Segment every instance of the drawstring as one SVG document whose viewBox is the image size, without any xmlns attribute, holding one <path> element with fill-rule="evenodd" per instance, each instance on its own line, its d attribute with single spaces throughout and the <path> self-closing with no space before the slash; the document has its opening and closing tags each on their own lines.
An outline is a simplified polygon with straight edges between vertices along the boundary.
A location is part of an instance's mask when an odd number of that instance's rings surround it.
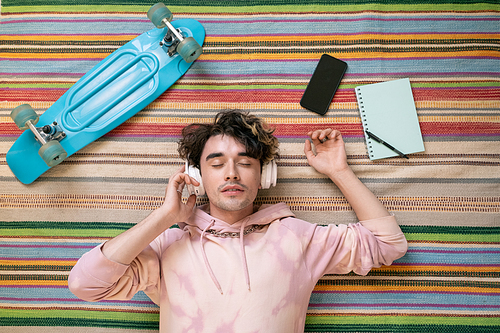
<svg viewBox="0 0 500 333">
<path fill-rule="evenodd" d="M 221 294 L 224 294 L 220 284 L 215 275 L 211 267 L 204 249 L 203 243 L 203 239 L 205 234 L 207 230 L 215 224 L 215 220 L 212 220 L 211 223 L 206 226 L 203 230 L 200 237 L 200 246 L 205 265 L 210 276 L 212 280 Z M 246 283 L 248 290 L 250 290 L 250 283 L 249 274 L 246 257 L 244 242 L 244 233 L 245 223 L 242 223 L 240 230 L 239 240 L 240 242 L 240 250 L 242 262 Z"/>
<path fill-rule="evenodd" d="M 240 249 L 241 253 L 242 261 L 245 277 L 246 282 L 248 290 L 250 291 L 250 285 L 249 274 L 246 257 L 244 245 L 244 238 L 243 240 L 244 235 L 244 231 L 245 223 L 242 223 L 240 230 Z"/>
<path fill-rule="evenodd" d="M 204 249 L 203 243 L 203 239 L 204 235 L 209 228 L 214 225 L 215 221 L 216 220 L 212 220 L 211 222 L 203 231 L 200 238 L 200 244 L 201 250 L 206 267 L 211 278 L 221 294 L 223 294 L 223 292 L 219 282 L 218 281 L 210 265 Z"/>
</svg>

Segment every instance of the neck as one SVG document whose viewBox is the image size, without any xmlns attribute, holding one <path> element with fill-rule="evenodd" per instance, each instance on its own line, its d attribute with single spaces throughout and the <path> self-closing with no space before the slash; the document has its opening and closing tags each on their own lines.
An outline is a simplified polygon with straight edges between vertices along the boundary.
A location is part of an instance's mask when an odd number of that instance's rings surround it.
<svg viewBox="0 0 500 333">
<path fill-rule="evenodd" d="M 254 212 L 254 207 L 253 203 L 246 207 L 240 210 L 234 211 L 228 211 L 220 208 L 210 203 L 209 208 L 210 209 L 209 214 L 213 217 L 221 220 L 231 225 L 241 220 L 250 215 Z"/>
</svg>

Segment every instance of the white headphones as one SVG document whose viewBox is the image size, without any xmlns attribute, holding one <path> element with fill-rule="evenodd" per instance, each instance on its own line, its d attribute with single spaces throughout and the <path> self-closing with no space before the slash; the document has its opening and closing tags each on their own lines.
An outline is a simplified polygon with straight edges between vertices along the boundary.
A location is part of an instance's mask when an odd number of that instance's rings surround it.
<svg viewBox="0 0 500 333">
<path fill-rule="evenodd" d="M 185 164 L 185 172 L 183 172 L 198 181 L 200 184 L 199 186 L 195 186 L 190 184 L 187 184 L 188 191 L 190 195 L 195 194 L 196 196 L 200 196 L 205 194 L 205 190 L 203 185 L 202 183 L 201 174 L 198 168 L 195 167 L 189 164 L 188 159 L 186 159 Z"/>
<path fill-rule="evenodd" d="M 269 162 L 265 163 L 262 167 L 261 180 L 261 189 L 268 189 L 273 186 L 276 186 L 277 178 L 277 165 L 274 159 Z M 191 194 L 195 194 L 198 196 L 205 195 L 205 190 L 202 181 L 201 174 L 199 169 L 189 164 L 188 159 L 185 162 L 185 173 L 199 182 L 200 184 L 199 186 L 189 185 L 188 183 L 188 192 Z"/>
</svg>

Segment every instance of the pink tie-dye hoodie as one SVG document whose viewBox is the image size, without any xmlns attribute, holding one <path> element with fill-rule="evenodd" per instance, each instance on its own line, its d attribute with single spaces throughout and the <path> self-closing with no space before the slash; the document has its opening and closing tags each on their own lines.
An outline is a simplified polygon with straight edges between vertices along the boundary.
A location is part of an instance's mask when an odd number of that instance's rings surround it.
<svg viewBox="0 0 500 333">
<path fill-rule="evenodd" d="M 389 264 L 404 255 L 407 249 L 407 242 L 393 216 L 359 222 L 355 224 L 319 226 L 297 219 L 284 203 L 274 205 L 264 205 L 255 213 L 232 225 L 212 217 L 204 211 L 207 207 L 198 208 L 186 223 L 179 224 L 180 229 L 170 229 L 161 234 L 128 266 L 108 260 L 102 253 L 99 246 L 82 256 L 69 276 L 69 288 L 79 298 L 89 301 L 97 301 L 107 299 L 129 299 L 141 289 L 156 303 L 160 305 L 160 332 L 239 332 L 303 332 L 310 295 L 317 281 L 325 274 L 343 274 L 353 271 L 364 276 L 371 268 Z"/>
</svg>

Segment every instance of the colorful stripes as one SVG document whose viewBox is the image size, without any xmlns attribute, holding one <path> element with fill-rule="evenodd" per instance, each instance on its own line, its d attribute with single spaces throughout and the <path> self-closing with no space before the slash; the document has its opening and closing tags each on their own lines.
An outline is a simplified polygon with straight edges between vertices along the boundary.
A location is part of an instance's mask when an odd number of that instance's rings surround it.
<svg viewBox="0 0 500 333">
<path fill-rule="evenodd" d="M 468 227 L 416 227 L 402 226 L 410 244 L 408 254 L 395 262 L 392 266 L 375 269 L 366 277 L 349 274 L 345 276 L 325 276 L 317 285 L 311 297 L 306 331 L 316 331 L 317 327 L 342 327 L 346 329 L 356 318 L 359 329 L 378 325 L 395 330 L 406 325 L 421 325 L 426 321 L 450 333 L 459 317 L 469 324 L 493 328 L 498 325 L 500 263 L 497 258 L 500 253 L 500 228 Z M 97 222 L 2 222 L 0 229 L 1 239 L 0 254 L 0 302 L 3 322 L 12 325 L 20 324 L 22 319 L 31 321 L 40 326 L 46 325 L 118 327 L 156 328 L 158 309 L 142 292 L 129 302 L 107 301 L 96 303 L 87 303 L 77 299 L 67 290 L 67 274 L 76 260 L 84 253 L 98 244 L 132 226 L 132 224 Z M 398 319 L 392 324 L 388 324 L 393 315 Z M 56 318 L 64 319 L 57 323 Z"/>
<path fill-rule="evenodd" d="M 404 226 L 403 230 L 409 241 L 408 254 L 390 266 L 372 270 L 366 278 L 350 274 L 346 276 L 326 276 L 317 285 L 311 297 L 306 328 L 308 332 L 378 331 L 419 332 L 424 328 L 429 331 L 454 332 L 466 329 L 475 332 L 494 332 L 498 327 L 500 318 L 499 313 L 500 308 L 498 283 L 500 275 L 500 263 L 497 258 L 500 252 L 498 228 L 424 227 L 414 227 Z"/>
<path fill-rule="evenodd" d="M 349 162 L 355 172 L 396 216 L 409 241 L 409 252 L 391 266 L 374 269 L 366 276 L 325 276 L 317 285 L 310 299 L 306 332 L 496 332 L 500 326 L 500 176 L 500 4 L 489 0 L 421 1 L 322 0 L 170 1 L 174 19 L 189 17 L 201 21 L 207 32 L 203 54 L 172 88 L 133 118 L 52 169 L 29 187 L 18 182 L 9 170 L 4 156 L 20 133 L 8 115 L 18 104 L 29 103 L 41 114 L 100 60 L 139 34 L 154 28 L 145 15 L 151 4 L 139 1 L 89 0 L 83 6 L 72 1 L 4 0 L 1 5 L 0 68 L 0 287 L 0 325 L 13 332 L 36 329 L 54 332 L 73 330 L 94 333 L 126 329 L 138 332 L 158 330 L 158 308 L 141 292 L 132 301 L 88 303 L 75 298 L 66 287 L 69 270 L 83 253 L 134 225 L 162 203 L 167 177 L 181 166 L 176 142 L 184 125 L 196 122 L 209 122 L 220 109 L 239 108 L 265 118 L 274 127 L 281 144 L 277 187 L 260 193 L 258 203 L 286 202 L 301 219 L 320 224 L 357 222 L 353 211 L 331 181 L 309 167 L 302 151 L 308 130 L 329 127 L 342 130 Z M 368 159 L 354 89 L 358 85 L 410 77 L 426 152 L 412 155 L 409 160 L 395 158 L 372 162 Z M 298 103 L 321 54 L 326 52 L 347 62 L 349 67 L 328 113 L 323 118 L 300 107 Z"/>
<path fill-rule="evenodd" d="M 141 196 L 99 195 L 21 195 L 1 195 L 0 208 L 7 209 L 102 209 L 125 210 L 153 210 L 159 207 L 163 202 L 163 196 Z M 415 212 L 419 211 L 428 212 L 447 212 L 500 213 L 500 197 L 417 197 L 379 197 L 386 207 L 393 212 L 401 212 L 408 211 Z M 275 204 L 284 201 L 293 211 L 320 211 L 325 212 L 352 211 L 344 197 L 324 197 L 320 196 L 312 197 L 296 197 L 292 196 L 282 197 L 269 197 L 258 198 L 257 202 L 261 204 Z M 203 204 L 207 202 L 206 198 L 198 198 L 199 203 Z M 283 183 L 295 181 L 292 179 L 282 179 Z M 5 230 L 6 236 L 9 230 Z M 180 161 L 177 166 L 181 167 Z"/>
<path fill-rule="evenodd" d="M 0 294 L 1 321 L 3 326 L 24 326 L 28 321 L 37 326 L 72 326 L 91 327 L 97 326 L 115 328 L 124 327 L 142 329 L 158 329 L 158 308 L 142 293 L 137 295 L 130 301 L 108 301 L 92 304 L 76 299 L 67 288 L 67 279 L 69 272 L 76 261 L 82 254 L 108 239 L 129 228 L 132 224 L 58 222 L 1 222 L 0 229 Z"/>
</svg>

